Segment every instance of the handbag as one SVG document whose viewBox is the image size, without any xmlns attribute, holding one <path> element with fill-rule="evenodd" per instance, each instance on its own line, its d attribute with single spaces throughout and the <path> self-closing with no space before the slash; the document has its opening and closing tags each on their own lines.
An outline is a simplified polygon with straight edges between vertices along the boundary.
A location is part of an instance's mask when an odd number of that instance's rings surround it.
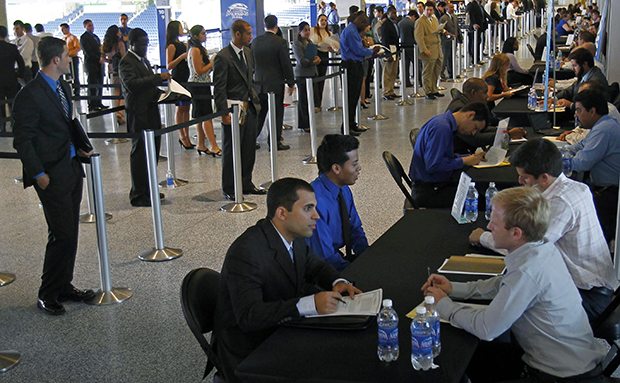
<svg viewBox="0 0 620 383">
<path fill-rule="evenodd" d="M 71 125 L 71 140 L 73 144 L 76 149 L 80 149 L 87 153 L 91 152 L 94 149 L 91 142 L 82 125 L 78 118 L 73 118 Z"/>
</svg>

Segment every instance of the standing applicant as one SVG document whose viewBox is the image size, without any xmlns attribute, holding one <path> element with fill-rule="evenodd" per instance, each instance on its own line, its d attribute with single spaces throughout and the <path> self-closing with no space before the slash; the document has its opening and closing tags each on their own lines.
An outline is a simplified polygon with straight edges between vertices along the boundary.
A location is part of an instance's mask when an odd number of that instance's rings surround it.
<svg viewBox="0 0 620 383">
<path fill-rule="evenodd" d="M 444 95 L 438 91 L 437 82 L 441 71 L 443 59 L 443 54 L 441 48 L 441 41 L 439 27 L 439 23 L 434 13 L 436 4 L 432 1 L 426 1 L 424 13 L 416 22 L 415 29 L 415 38 L 419 48 L 419 55 L 423 65 L 423 70 L 422 75 L 425 94 L 425 98 L 433 100 L 437 97 L 443 97 Z"/>
<path fill-rule="evenodd" d="M 72 142 L 71 127 L 73 109 L 70 101 L 71 91 L 69 86 L 61 77 L 70 71 L 71 61 L 66 44 L 63 40 L 51 37 L 44 37 L 37 46 L 37 54 L 40 60 L 41 68 L 34 80 L 30 82 L 17 94 L 13 107 L 14 123 L 13 127 L 14 139 L 13 146 L 17 151 L 23 165 L 23 180 L 24 188 L 34 186 L 41 202 L 48 226 L 48 242 L 46 248 L 41 285 L 39 289 L 37 306 L 46 313 L 52 315 L 60 315 L 65 313 L 65 309 L 61 303 L 68 300 L 79 302 L 91 299 L 95 296 L 93 290 L 78 290 L 71 284 L 78 244 L 80 202 L 82 197 L 82 186 L 84 174 L 78 156 L 87 157 L 93 154 L 76 149 Z"/>
<path fill-rule="evenodd" d="M 454 79 L 453 66 L 452 58 L 453 54 L 452 50 L 453 46 L 453 41 L 462 42 L 462 34 L 455 11 L 455 7 L 453 2 L 448 2 L 447 4 L 446 13 L 440 18 L 440 23 L 445 23 L 444 27 L 445 33 L 441 35 L 443 56 L 443 64 L 441 72 L 441 79 Z M 447 76 L 443 75 L 447 70 Z"/>
<path fill-rule="evenodd" d="M 319 15 L 316 26 L 311 29 L 310 40 L 316 44 L 320 44 L 325 41 L 333 34 L 329 29 L 326 15 Z M 321 60 L 320 64 L 317 67 L 318 76 L 323 77 L 327 72 L 329 61 L 329 52 L 333 52 L 334 48 L 326 48 L 319 45 L 318 50 L 318 55 Z M 314 94 L 315 112 L 321 111 L 325 80 L 313 82 L 314 90 Z"/>
<path fill-rule="evenodd" d="M 310 32 L 310 25 L 306 22 L 301 22 L 298 27 L 299 33 L 297 38 L 293 45 L 293 50 L 298 64 L 295 67 L 295 77 L 298 83 L 299 94 L 299 99 L 297 107 L 298 115 L 298 128 L 308 132 L 310 131 L 308 104 L 307 93 L 306 78 L 316 77 L 317 73 L 317 65 L 322 61 L 319 57 L 314 55 L 313 59 L 306 58 L 306 52 L 308 44 L 312 42 L 309 40 Z"/>
<path fill-rule="evenodd" d="M 85 69 L 88 74 L 87 81 L 89 85 L 103 85 L 103 78 L 101 52 L 101 43 L 99 37 L 94 34 L 94 27 L 92 21 L 87 19 L 83 21 L 85 31 L 80 38 L 80 43 L 83 49 Z M 101 99 L 89 99 L 88 101 L 89 111 L 97 111 L 108 108 L 108 106 L 102 104 Z M 91 97 L 100 97 L 102 94 L 102 88 L 88 88 L 88 95 Z"/>
<path fill-rule="evenodd" d="M 80 92 L 79 64 L 78 53 L 81 49 L 80 43 L 78 38 L 74 35 L 70 33 L 70 26 L 66 23 L 61 23 L 60 26 L 61 31 L 63 34 L 62 40 L 66 42 L 69 50 L 69 55 L 71 58 L 72 64 L 72 68 L 71 72 L 73 92 L 73 96 L 78 96 Z"/>
<path fill-rule="evenodd" d="M 119 27 L 115 25 L 111 25 L 105 33 L 102 49 L 102 57 L 108 64 L 108 74 L 112 84 L 120 85 L 119 69 L 121 60 L 126 53 L 125 46 L 121 40 L 121 32 Z M 121 110 L 116 112 L 117 123 L 121 125 L 126 123 L 123 110 Z M 116 97 L 121 95 L 121 89 L 118 87 L 113 89 L 113 93 Z M 117 107 L 125 103 L 121 100 L 114 100 L 115 106 Z"/>
<path fill-rule="evenodd" d="M 183 34 L 183 27 L 179 21 L 173 20 L 168 24 L 166 32 L 166 68 L 171 72 L 173 80 L 179 83 L 187 83 L 189 76 L 189 71 L 187 59 L 187 46 L 179 40 L 179 36 Z M 179 124 L 189 121 L 189 116 L 191 101 L 185 97 L 176 102 L 177 109 L 176 112 L 176 123 Z M 179 129 L 180 138 L 178 143 L 186 150 L 190 150 L 196 147 L 191 142 L 189 138 L 189 127 Z"/>
<path fill-rule="evenodd" d="M 122 38 L 121 36 L 121 40 L 125 46 L 126 52 L 128 49 L 128 37 L 129 33 L 132 29 L 128 27 L 128 18 L 127 14 L 123 13 L 119 16 L 119 19 L 120 27 Z"/>
<path fill-rule="evenodd" d="M 17 79 L 22 77 L 25 67 L 23 59 L 15 45 L 9 43 L 5 40 L 8 34 L 7 28 L 0 25 L 0 71 L 3 75 L 0 78 L 0 101 L 9 100 L 13 99 L 20 89 L 20 85 Z M 6 104 L 0 105 L 0 117 L 6 118 Z M 4 122 L 0 127 L 0 132 L 6 131 Z"/>
</svg>

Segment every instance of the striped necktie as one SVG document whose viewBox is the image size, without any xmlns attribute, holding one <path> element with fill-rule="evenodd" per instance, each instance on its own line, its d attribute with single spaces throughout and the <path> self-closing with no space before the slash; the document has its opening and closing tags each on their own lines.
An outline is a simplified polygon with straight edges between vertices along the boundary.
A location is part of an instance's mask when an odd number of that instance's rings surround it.
<svg viewBox="0 0 620 383">
<path fill-rule="evenodd" d="M 56 88 L 58 95 L 59 95 L 64 114 L 68 121 L 69 119 L 70 121 L 69 110 L 69 104 L 61 84 L 59 80 Z"/>
</svg>

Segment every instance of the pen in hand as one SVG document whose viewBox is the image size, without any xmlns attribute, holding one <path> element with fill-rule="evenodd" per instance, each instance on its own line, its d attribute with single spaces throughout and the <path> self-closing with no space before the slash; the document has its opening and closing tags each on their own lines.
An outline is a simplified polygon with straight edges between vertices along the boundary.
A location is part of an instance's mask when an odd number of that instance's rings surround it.
<svg viewBox="0 0 620 383">
<path fill-rule="evenodd" d="M 431 272 L 430 267 L 427 267 L 427 271 L 429 279 L 431 276 Z M 433 281 L 431 280 L 430 286 L 433 287 Z"/>
<path fill-rule="evenodd" d="M 347 305 L 347 302 L 340 298 L 335 298 L 336 300 L 344 304 L 345 305 Z"/>
</svg>

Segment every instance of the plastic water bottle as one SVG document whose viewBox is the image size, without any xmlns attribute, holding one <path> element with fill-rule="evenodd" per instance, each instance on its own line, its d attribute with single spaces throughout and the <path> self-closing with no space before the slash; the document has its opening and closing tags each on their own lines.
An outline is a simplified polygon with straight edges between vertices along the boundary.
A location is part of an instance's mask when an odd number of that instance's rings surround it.
<svg viewBox="0 0 620 383">
<path fill-rule="evenodd" d="M 486 210 L 485 211 L 485 218 L 486 220 L 490 220 L 490 218 L 492 210 L 492 205 L 491 200 L 498 192 L 497 188 L 496 187 L 495 182 L 490 182 L 488 187 L 485 193 L 486 204 L 485 205 Z"/>
<path fill-rule="evenodd" d="M 432 296 L 425 296 L 425 305 L 427 312 L 426 314 L 431 324 L 433 341 L 432 348 L 432 353 L 434 359 L 440 354 L 441 350 L 440 327 L 440 316 L 435 306 L 435 298 Z"/>
<path fill-rule="evenodd" d="M 505 150 L 509 150 L 510 138 L 510 136 L 508 130 L 503 130 L 503 136 L 501 142 L 501 148 Z"/>
<path fill-rule="evenodd" d="M 470 182 L 469 188 L 466 196 L 465 205 L 465 219 L 469 222 L 475 222 L 478 217 L 478 200 L 479 194 L 475 187 L 475 182 Z"/>
<path fill-rule="evenodd" d="M 561 70 L 562 58 L 562 52 L 559 51 L 556 58 L 556 70 Z"/>
<path fill-rule="evenodd" d="M 166 183 L 167 189 L 174 189 L 175 185 L 174 184 L 174 178 L 172 173 L 169 169 L 168 172 L 166 174 Z"/>
<path fill-rule="evenodd" d="M 567 150 L 563 148 L 562 152 L 563 172 L 566 177 L 570 177 L 572 174 L 572 157 L 571 153 Z"/>
<path fill-rule="evenodd" d="M 535 110 L 537 105 L 537 95 L 536 90 L 532 87 L 529 92 L 528 95 L 528 109 L 533 110 Z"/>
<path fill-rule="evenodd" d="M 422 306 L 416 308 L 417 316 L 412 320 L 411 329 L 412 353 L 411 358 L 411 362 L 415 370 L 419 370 L 421 369 L 425 371 L 431 368 L 433 361 L 433 352 L 432 347 L 433 343 L 432 330 L 431 325 L 426 315 L 426 308 Z"/>
<path fill-rule="evenodd" d="M 383 302 L 383 309 L 379 312 L 377 320 L 378 326 L 378 348 L 377 350 L 378 356 L 381 361 L 388 362 L 396 361 L 399 356 L 399 350 L 398 329 L 399 319 L 397 314 L 392 307 L 392 300 L 386 298 Z"/>
</svg>

